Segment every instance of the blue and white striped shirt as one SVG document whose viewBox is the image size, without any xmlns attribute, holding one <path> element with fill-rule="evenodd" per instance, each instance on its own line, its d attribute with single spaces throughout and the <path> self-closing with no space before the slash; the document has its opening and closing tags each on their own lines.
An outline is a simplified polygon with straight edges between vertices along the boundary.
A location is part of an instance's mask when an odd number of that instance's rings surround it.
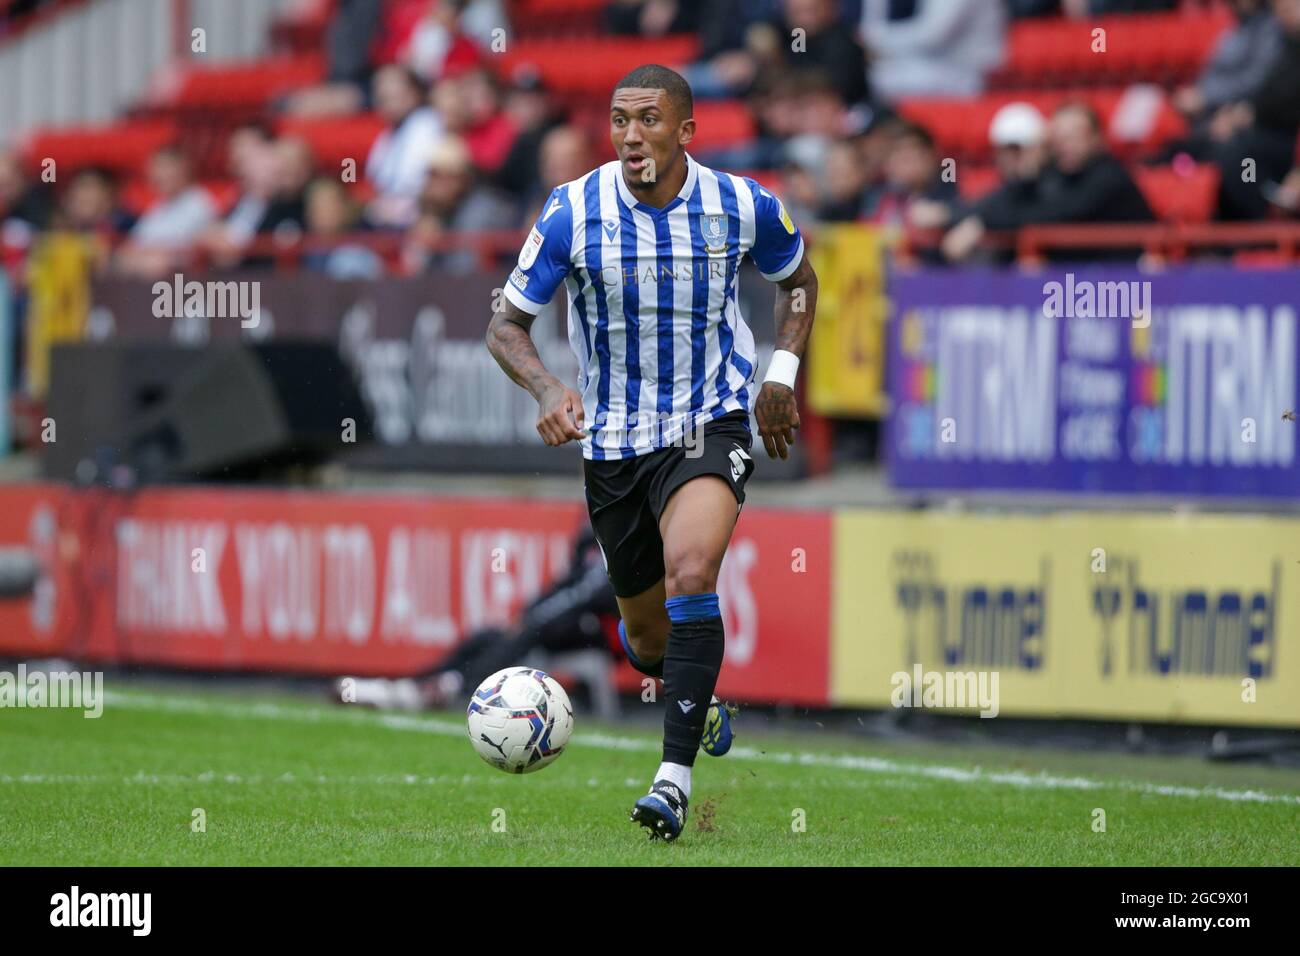
<svg viewBox="0 0 1300 956">
<path fill-rule="evenodd" d="M 688 173 L 681 192 L 661 210 L 638 202 L 623 179 L 620 163 L 614 160 L 552 191 L 504 289 L 505 298 L 523 311 L 537 315 L 563 282 L 568 292 L 568 337 L 579 364 L 578 385 L 590 434 L 582 442 L 584 457 L 597 460 L 631 458 L 680 442 L 684 433 L 729 411 L 753 412 L 757 354 L 753 336 L 738 308 L 736 272 L 747 253 L 765 278 L 778 282 L 793 273 L 803 258 L 803 240 L 779 200 L 752 180 L 701 167 L 687 154 Z"/>
</svg>

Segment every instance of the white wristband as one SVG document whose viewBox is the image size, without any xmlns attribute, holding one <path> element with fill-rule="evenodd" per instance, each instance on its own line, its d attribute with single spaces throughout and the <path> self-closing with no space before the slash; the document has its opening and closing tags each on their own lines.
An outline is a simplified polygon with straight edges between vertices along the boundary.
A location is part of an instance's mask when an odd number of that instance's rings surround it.
<svg viewBox="0 0 1300 956">
<path fill-rule="evenodd" d="M 764 381 L 771 381 L 779 383 L 793 389 L 800 361 L 798 356 L 788 350 L 776 350 L 773 354 Z"/>
</svg>

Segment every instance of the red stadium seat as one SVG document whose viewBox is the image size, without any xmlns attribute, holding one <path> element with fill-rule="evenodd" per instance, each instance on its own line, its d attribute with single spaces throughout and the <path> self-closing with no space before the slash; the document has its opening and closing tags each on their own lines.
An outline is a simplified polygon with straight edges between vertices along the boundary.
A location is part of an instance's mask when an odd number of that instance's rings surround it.
<svg viewBox="0 0 1300 956">
<path fill-rule="evenodd" d="M 1186 169 L 1176 166 L 1138 167 L 1134 170 L 1135 179 L 1156 216 L 1163 221 L 1194 223 L 1208 222 L 1215 211 L 1219 181 L 1219 170 L 1211 164 L 1189 164 Z"/>
<path fill-rule="evenodd" d="M 160 147 L 175 140 L 179 133 L 175 123 L 164 121 L 142 121 L 107 126 L 58 128 L 37 130 L 24 142 L 22 151 L 32 164 L 38 164 L 46 158 L 53 158 L 61 171 L 73 171 L 90 166 L 100 166 L 115 172 L 136 172 L 142 169 L 150 155 Z"/>
<path fill-rule="evenodd" d="M 1095 109 L 1108 129 L 1128 90 L 1109 88 L 1067 93 L 1062 91 L 1020 90 L 1002 90 L 974 98 L 913 98 L 901 102 L 898 108 L 902 116 L 925 127 L 934 136 L 939 154 L 985 162 L 992 151 L 988 141 L 988 130 L 994 115 L 1007 103 L 1019 101 L 1031 103 L 1047 117 L 1066 102 L 1084 101 Z M 1153 149 L 1184 131 L 1184 123 L 1167 99 L 1157 93 L 1154 114 L 1143 129 L 1144 135 L 1137 141 L 1120 140 L 1117 136 L 1109 136 L 1111 147 L 1122 153 L 1140 152 Z"/>
<path fill-rule="evenodd" d="M 1186 80 L 1193 76 L 1209 54 L 1220 33 L 1234 22 L 1226 7 L 1216 7 L 1208 12 L 1113 16 L 1084 21 L 1060 18 L 1022 20 L 1013 24 L 1009 32 L 1007 59 L 991 80 L 995 86 L 1084 85 L 1145 81 L 1166 83 Z M 1094 30 L 1104 30 L 1104 51 L 1094 51 Z"/>
<path fill-rule="evenodd" d="M 715 101 L 700 101 L 695 104 L 694 117 L 697 121 L 696 136 L 689 148 L 694 153 L 702 153 L 708 150 L 733 146 L 750 141 L 756 135 L 752 115 L 744 103 L 736 100 L 719 100 Z"/>
<path fill-rule="evenodd" d="M 319 165 L 336 172 L 342 160 L 349 158 L 356 159 L 359 174 L 363 171 L 371 146 L 384 128 L 383 120 L 373 112 L 350 116 L 317 118 L 285 118 L 278 125 L 279 134 L 301 137 L 310 145 Z"/>
<path fill-rule="evenodd" d="M 189 70 L 180 75 L 162 95 L 163 104 L 195 110 L 261 108 L 276 97 L 296 89 L 322 82 L 325 76 L 325 63 L 321 54 L 303 55 Z"/>
<path fill-rule="evenodd" d="M 990 192 L 1001 184 L 1000 174 L 996 168 L 990 165 L 981 165 L 967 164 L 958 167 L 956 180 L 959 192 L 962 198 L 966 200 L 974 200 Z"/>
<path fill-rule="evenodd" d="M 698 50 L 698 38 L 694 35 L 678 35 L 655 40 L 631 38 L 600 38 L 521 40 L 510 45 L 505 53 L 492 59 L 502 74 L 507 76 L 514 67 L 524 64 L 534 64 L 550 87 L 560 93 L 607 97 L 612 87 L 635 64 L 654 62 L 670 66 L 684 64 L 694 59 Z"/>
</svg>

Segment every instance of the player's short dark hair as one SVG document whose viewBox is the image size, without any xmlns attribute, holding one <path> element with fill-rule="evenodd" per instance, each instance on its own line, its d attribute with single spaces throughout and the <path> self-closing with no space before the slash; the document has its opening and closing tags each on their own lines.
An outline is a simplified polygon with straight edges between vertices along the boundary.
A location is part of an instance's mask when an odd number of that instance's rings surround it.
<svg viewBox="0 0 1300 956">
<path fill-rule="evenodd" d="M 683 77 L 672 69 L 656 64 L 645 64 L 634 69 L 623 77 L 615 86 L 614 90 L 629 88 L 662 89 L 666 93 L 670 103 L 681 119 L 690 118 L 693 114 L 693 95 L 689 85 Z"/>
</svg>

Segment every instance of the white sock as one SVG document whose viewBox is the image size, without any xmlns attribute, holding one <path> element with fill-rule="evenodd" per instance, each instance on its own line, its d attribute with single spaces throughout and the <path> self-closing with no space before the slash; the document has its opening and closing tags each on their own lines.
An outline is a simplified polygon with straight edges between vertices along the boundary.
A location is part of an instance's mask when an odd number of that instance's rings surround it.
<svg viewBox="0 0 1300 956">
<path fill-rule="evenodd" d="M 688 799 L 690 799 L 692 771 L 692 767 L 674 763 L 662 762 L 653 779 L 657 780 L 666 780 L 677 786 Z"/>
</svg>

